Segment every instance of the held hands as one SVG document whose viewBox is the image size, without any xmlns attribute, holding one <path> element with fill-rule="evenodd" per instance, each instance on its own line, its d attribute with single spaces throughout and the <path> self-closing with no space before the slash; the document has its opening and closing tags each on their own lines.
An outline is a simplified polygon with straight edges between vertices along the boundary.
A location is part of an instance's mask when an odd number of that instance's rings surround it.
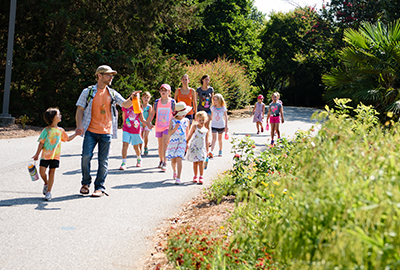
<svg viewBox="0 0 400 270">
<path fill-rule="evenodd" d="M 83 135 L 84 131 L 83 127 L 82 126 L 78 126 L 75 131 L 75 134 L 78 135 Z"/>
</svg>

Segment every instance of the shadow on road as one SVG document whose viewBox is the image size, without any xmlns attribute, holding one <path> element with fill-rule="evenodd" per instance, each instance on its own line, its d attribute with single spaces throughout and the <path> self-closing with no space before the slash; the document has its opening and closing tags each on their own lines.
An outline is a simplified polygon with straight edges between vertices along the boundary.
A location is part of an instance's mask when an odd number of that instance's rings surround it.
<svg viewBox="0 0 400 270">
<path fill-rule="evenodd" d="M 54 202 L 61 202 L 73 200 L 77 199 L 81 199 L 85 198 L 84 196 L 75 194 L 76 195 L 69 195 L 60 197 L 56 197 L 54 198 L 50 201 L 44 201 L 44 197 L 38 197 L 18 198 L 5 200 L 1 200 L 0 203 L 0 207 L 9 207 L 21 205 L 37 205 L 36 210 L 61 210 L 61 208 L 46 208 L 48 205 Z"/>
<path fill-rule="evenodd" d="M 173 180 L 171 179 L 166 179 L 168 180 L 163 180 L 155 182 L 146 182 L 135 184 L 130 184 L 115 186 L 111 188 L 114 189 L 152 189 L 170 187 L 177 187 L 181 186 L 183 187 L 191 185 L 198 185 L 192 182 L 184 182 L 179 185 L 174 184 Z"/>
</svg>

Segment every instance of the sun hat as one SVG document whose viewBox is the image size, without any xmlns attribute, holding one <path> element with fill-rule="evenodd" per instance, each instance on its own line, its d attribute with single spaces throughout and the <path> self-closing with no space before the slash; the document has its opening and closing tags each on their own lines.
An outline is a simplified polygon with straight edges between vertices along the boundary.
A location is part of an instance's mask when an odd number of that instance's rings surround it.
<svg viewBox="0 0 400 270">
<path fill-rule="evenodd" d="M 117 71 L 113 70 L 110 66 L 106 65 L 102 65 L 98 67 L 95 73 L 95 75 L 103 73 L 110 73 L 114 75 L 117 74 Z"/>
<path fill-rule="evenodd" d="M 260 95 L 256 98 L 259 99 L 264 99 L 263 95 Z"/>
<path fill-rule="evenodd" d="M 168 84 L 163 84 L 160 86 L 160 90 L 162 88 L 168 89 L 166 90 L 171 91 L 171 86 Z"/>
<path fill-rule="evenodd" d="M 181 115 L 185 115 L 191 111 L 193 107 L 187 106 L 185 102 L 182 101 L 175 104 L 175 111 L 173 112 L 173 116 Z"/>
</svg>

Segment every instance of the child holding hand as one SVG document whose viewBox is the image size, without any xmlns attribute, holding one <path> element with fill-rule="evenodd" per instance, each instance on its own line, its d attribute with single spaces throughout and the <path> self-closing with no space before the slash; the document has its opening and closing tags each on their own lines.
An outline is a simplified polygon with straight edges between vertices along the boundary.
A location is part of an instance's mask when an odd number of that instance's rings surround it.
<svg viewBox="0 0 400 270">
<path fill-rule="evenodd" d="M 188 147 L 187 155 L 186 157 L 188 161 L 193 162 L 193 166 L 194 176 L 193 181 L 194 183 L 203 184 L 204 178 L 203 179 L 204 166 L 204 162 L 207 156 L 209 145 L 208 129 L 205 126 L 208 120 L 207 112 L 203 111 L 198 111 L 195 116 L 196 124 L 193 124 L 190 130 L 187 140 L 189 146 Z"/>
<path fill-rule="evenodd" d="M 166 152 L 166 158 L 171 160 L 171 164 L 173 171 L 173 179 L 175 180 L 175 184 L 181 184 L 182 160 L 185 155 L 187 143 L 186 139 L 189 129 L 190 124 L 190 120 L 185 117 L 192 109 L 193 107 L 187 106 L 184 101 L 176 103 L 175 107 L 175 111 L 173 113 L 173 118 L 169 126 L 169 132 L 170 140 Z"/>
<path fill-rule="evenodd" d="M 61 115 L 59 109 L 55 108 L 48 108 L 44 114 L 44 119 L 48 125 L 42 132 L 38 140 L 39 144 L 36 153 L 32 158 L 35 160 L 38 160 L 39 154 L 42 152 L 40 163 L 39 173 L 44 182 L 43 193 L 47 201 L 51 200 L 52 196 L 51 192 L 54 181 L 55 174 L 55 170 L 59 167 L 59 163 L 61 150 L 61 141 L 72 141 L 76 136 L 75 132 L 73 135 L 69 136 L 62 127 L 58 127 L 58 123 L 61 122 Z M 46 170 L 48 166 L 49 168 L 48 177 L 46 174 Z"/>
</svg>

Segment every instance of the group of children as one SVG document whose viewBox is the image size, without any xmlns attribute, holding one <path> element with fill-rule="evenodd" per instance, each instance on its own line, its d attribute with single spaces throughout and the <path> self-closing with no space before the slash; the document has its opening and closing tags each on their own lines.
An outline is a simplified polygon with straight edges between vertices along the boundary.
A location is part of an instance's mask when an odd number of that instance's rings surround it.
<svg viewBox="0 0 400 270">
<path fill-rule="evenodd" d="M 213 152 L 218 136 L 219 148 L 219 156 L 222 156 L 222 133 L 228 132 L 227 109 L 223 96 L 219 94 L 213 95 L 214 90 L 209 85 L 209 76 L 205 75 L 200 81 L 203 85 L 196 90 L 205 95 L 199 96 L 199 106 L 196 106 L 197 96 L 192 88 L 188 88 L 189 77 L 185 74 L 182 78 L 183 87 L 178 89 L 179 93 L 191 97 L 187 100 L 182 99 L 178 102 L 170 97 L 171 91 L 170 85 L 166 84 L 161 85 L 160 90 L 161 97 L 154 102 L 154 106 L 150 105 L 151 95 L 148 91 L 141 94 L 141 113 L 135 113 L 133 106 L 127 109 L 122 107 L 123 131 L 122 162 L 119 170 L 127 170 L 127 153 L 129 145 L 133 145 L 137 158 L 136 167 L 142 167 L 142 152 L 145 157 L 149 152 L 148 148 L 149 134 L 152 128 L 155 127 L 155 135 L 158 141 L 158 153 L 160 160 L 158 167 L 165 172 L 167 168 L 167 159 L 171 160 L 171 164 L 175 184 L 181 184 L 182 162 L 183 158 L 193 163 L 194 183 L 203 184 L 204 164 L 206 158 L 213 158 L 213 153 L 209 151 L 209 146 Z M 37 161 L 42 151 L 39 173 L 44 182 L 43 192 L 46 200 L 51 200 L 51 191 L 54 181 L 55 169 L 59 167 L 61 141 L 70 141 L 76 137 L 75 133 L 70 136 L 57 124 L 61 121 L 60 111 L 56 108 L 49 108 L 43 116 L 48 125 L 42 132 L 38 139 L 39 145 L 36 153 L 32 158 Z M 211 120 L 212 142 L 210 144 L 210 122 Z M 196 111 L 202 106 L 208 109 Z M 46 177 L 46 168 L 49 167 L 49 173 Z M 155 116 L 154 127 L 152 123 Z M 184 90 L 190 90 L 185 94 Z"/>
<path fill-rule="evenodd" d="M 266 122 L 266 127 L 268 131 L 269 123 L 271 127 L 270 131 L 271 133 L 271 145 L 274 145 L 274 139 L 275 133 L 278 137 L 278 141 L 280 139 L 280 135 L 279 124 L 284 123 L 283 106 L 282 102 L 280 100 L 280 95 L 278 92 L 274 92 L 271 97 L 272 101 L 269 106 Z M 263 102 L 264 98 L 263 95 L 259 95 L 255 104 L 252 112 L 253 116 L 253 123 L 256 123 L 257 134 L 264 131 L 263 126 L 263 121 L 265 113 L 265 105 Z"/>
</svg>

